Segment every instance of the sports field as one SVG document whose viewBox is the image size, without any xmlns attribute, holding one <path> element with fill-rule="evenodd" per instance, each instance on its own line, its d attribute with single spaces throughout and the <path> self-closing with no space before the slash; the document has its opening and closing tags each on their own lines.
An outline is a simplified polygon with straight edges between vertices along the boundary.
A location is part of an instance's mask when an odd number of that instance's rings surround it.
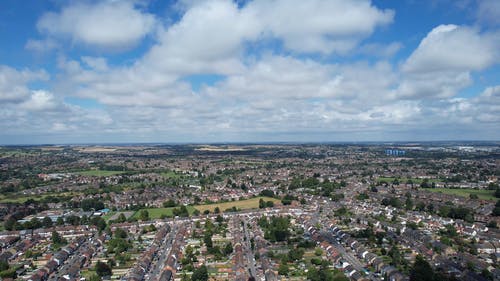
<svg viewBox="0 0 500 281">
<path fill-rule="evenodd" d="M 275 198 L 267 197 L 257 197 L 249 199 L 238 201 L 234 201 L 219 203 L 201 205 L 191 206 L 186 206 L 188 211 L 191 216 L 195 210 L 199 210 L 202 214 L 206 210 L 213 212 L 216 207 L 219 207 L 220 211 L 223 212 L 228 209 L 235 207 L 240 210 L 257 209 L 259 208 L 259 201 L 261 198 L 265 201 L 272 201 L 276 203 L 280 202 L 280 200 Z M 173 212 L 174 206 L 169 208 L 148 208 L 144 209 L 147 210 L 151 219 L 155 219 L 159 218 L 163 215 L 170 217 L 173 216 Z M 139 218 L 140 212 L 142 209 L 133 214 L 133 218 Z"/>
<path fill-rule="evenodd" d="M 479 199 L 492 200 L 498 199 L 494 197 L 494 191 L 492 190 L 488 190 L 480 189 L 482 190 L 472 189 L 461 189 L 439 188 L 429 188 L 427 189 L 421 189 L 431 192 L 447 194 L 455 195 L 464 197 L 469 198 L 470 194 L 475 194 L 477 195 Z"/>
<path fill-rule="evenodd" d="M 126 171 L 119 171 L 101 170 L 86 170 L 84 171 L 80 171 L 75 173 L 84 176 L 90 176 L 103 177 L 115 175 L 119 174 L 126 173 Z"/>
</svg>

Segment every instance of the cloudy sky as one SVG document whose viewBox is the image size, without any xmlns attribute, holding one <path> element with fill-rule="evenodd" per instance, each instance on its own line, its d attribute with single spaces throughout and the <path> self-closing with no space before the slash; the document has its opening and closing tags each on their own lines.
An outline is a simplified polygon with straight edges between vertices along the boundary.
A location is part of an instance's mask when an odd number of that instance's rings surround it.
<svg viewBox="0 0 500 281">
<path fill-rule="evenodd" d="M 51 0 L 1 0 L 0 5 L 0 144 L 132 142 L 255 142 L 278 141 L 389 141 L 428 140 L 500 140 L 500 0 L 442 0 L 426 1 L 404 0 L 238 0 L 190 0 L 168 1 L 163 0 L 81 1 Z"/>
</svg>

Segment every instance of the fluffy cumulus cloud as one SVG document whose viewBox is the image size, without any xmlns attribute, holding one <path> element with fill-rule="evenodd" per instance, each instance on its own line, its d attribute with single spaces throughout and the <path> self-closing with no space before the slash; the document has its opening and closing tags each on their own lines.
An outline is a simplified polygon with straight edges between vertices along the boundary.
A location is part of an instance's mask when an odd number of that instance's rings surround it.
<svg viewBox="0 0 500 281">
<path fill-rule="evenodd" d="M 461 90 L 472 83 L 471 72 L 482 70 L 498 62 L 498 39 L 495 35 L 481 33 L 476 29 L 467 26 L 447 25 L 440 25 L 429 32 L 401 67 L 402 73 L 402 82 L 399 88 L 399 97 L 414 98 L 444 98 L 453 97 Z"/>
<path fill-rule="evenodd" d="M 8 66 L 0 65 L 0 100 L 2 103 L 11 102 L 18 102 L 23 100 L 29 95 L 30 91 L 28 87 L 27 88 L 27 83 L 34 81 L 41 80 L 48 80 L 48 75 L 45 71 L 17 70 Z"/>
<path fill-rule="evenodd" d="M 63 7 L 60 12 L 50 12 L 43 15 L 37 23 L 37 27 L 40 32 L 56 37 L 68 38 L 75 44 L 83 44 L 93 47 L 119 49 L 124 49 L 136 44 L 146 35 L 152 31 L 155 23 L 155 19 L 153 15 L 138 10 L 131 1 L 103 1 L 96 4 L 83 2 L 70 5 Z M 42 48 L 47 47 L 43 41 L 29 41 L 27 47 L 30 48 Z"/>
<path fill-rule="evenodd" d="M 359 41 L 372 33 L 376 27 L 387 25 L 393 21 L 394 11 L 390 10 L 381 10 L 373 6 L 370 1 L 359 0 L 353 1 L 331 0 L 313 0 L 309 1 L 291 0 L 257 0 L 252 2 L 245 8 L 246 12 L 256 16 L 262 24 L 263 31 L 283 40 L 285 46 L 291 50 L 299 52 L 318 52 L 327 54 L 333 52 L 345 53 L 355 47 Z"/>
<path fill-rule="evenodd" d="M 415 139 L 415 134 L 423 133 L 423 139 L 462 138 L 457 129 L 470 130 L 466 138 L 500 127 L 500 87 L 494 84 L 470 98 L 460 97 L 461 90 L 475 84 L 476 74 L 498 65 L 498 36 L 493 32 L 469 26 L 440 25 L 428 31 L 414 50 L 404 50 L 410 55 L 393 59 L 406 46 L 398 41 L 381 42 L 369 39 L 379 28 L 390 27 L 395 18 L 395 11 L 379 8 L 367 0 L 313 0 L 309 1 L 281 0 L 257 0 L 241 2 L 224 0 L 186 1 L 177 3 L 178 18 L 162 21 L 131 1 L 72 2 L 56 13 L 45 13 L 38 22 L 37 28 L 48 37 L 38 41 L 29 41 L 25 47 L 31 50 L 47 50 L 56 47 L 64 53 L 64 41 L 68 39 L 91 47 L 82 55 L 63 54 L 57 57 L 57 74 L 52 78 L 49 91 L 32 86 L 31 82 L 50 78 L 45 72 L 0 67 L 0 100 L 7 104 L 0 112 L 0 117 L 14 121 L 0 126 L 3 131 L 14 135 L 29 131 L 51 134 L 71 141 L 80 136 L 90 141 L 218 141 Z M 152 45 L 124 63 L 117 63 L 117 58 L 102 56 L 101 48 L 122 49 L 137 44 L 155 28 Z M 94 107 L 81 106 L 71 102 L 72 97 L 98 105 Z M 480 138 L 498 137 L 498 133 L 483 133 Z M 204 75 L 219 77 L 210 83 L 203 80 Z M 196 87 L 194 81 L 198 76 L 204 82 Z M 91 131 L 101 132 L 88 139 Z"/>
<path fill-rule="evenodd" d="M 440 25 L 432 30 L 421 42 L 417 49 L 411 55 L 403 66 L 403 71 L 409 72 L 456 71 L 482 70 L 494 63 L 497 55 L 497 49 L 498 45 L 495 44 L 495 38 L 488 35 L 481 34 L 475 29 L 463 26 L 449 25 Z"/>
</svg>

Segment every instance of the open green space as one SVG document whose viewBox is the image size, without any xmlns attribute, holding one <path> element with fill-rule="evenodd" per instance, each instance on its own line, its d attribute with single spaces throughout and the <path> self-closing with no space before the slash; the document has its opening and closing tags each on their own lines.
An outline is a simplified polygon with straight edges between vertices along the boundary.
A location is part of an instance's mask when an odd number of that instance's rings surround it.
<svg viewBox="0 0 500 281">
<path fill-rule="evenodd" d="M 177 173 L 173 171 L 166 171 L 168 172 L 164 172 L 160 174 L 162 177 L 167 178 L 177 179 L 181 178 L 182 175 Z"/>
<path fill-rule="evenodd" d="M 119 171 L 101 170 L 88 170 L 84 171 L 80 171 L 75 173 L 84 176 L 90 176 L 103 177 L 121 174 L 126 173 L 126 171 Z"/>
<path fill-rule="evenodd" d="M 426 179 L 416 178 L 411 178 L 401 177 L 403 178 L 395 177 L 380 177 L 376 180 L 379 182 L 384 182 L 391 183 L 396 179 L 398 179 L 400 183 L 405 184 L 403 183 L 407 183 L 410 179 L 414 184 L 420 184 Z M 435 179 L 428 179 L 426 180 L 430 183 L 435 182 L 441 182 L 445 181 L 441 179 L 437 179 L 433 178 Z"/>
<path fill-rule="evenodd" d="M 238 201 L 231 201 L 227 202 L 210 204 L 200 205 L 194 207 L 203 213 L 206 210 L 213 212 L 216 207 L 219 207 L 220 211 L 224 211 L 233 207 L 243 210 L 251 209 L 255 209 L 259 208 L 259 201 L 261 198 L 265 201 L 272 201 L 275 203 L 280 202 L 280 200 L 275 198 L 267 197 L 257 197 Z"/>
<path fill-rule="evenodd" d="M 490 190 L 466 189 L 461 189 L 439 188 L 429 188 L 427 189 L 422 189 L 430 192 L 447 194 L 460 196 L 463 197 L 469 198 L 470 194 L 475 194 L 477 195 L 479 199 L 490 200 L 494 200 L 498 199 L 494 197 L 494 190 Z"/>
<path fill-rule="evenodd" d="M 257 197 L 253 198 L 239 201 L 234 201 L 201 205 L 191 206 L 186 206 L 188 211 L 191 216 L 195 210 L 199 210 L 202 214 L 206 210 L 213 212 L 216 207 L 219 207 L 220 211 L 223 212 L 227 209 L 235 207 L 241 210 L 255 209 L 259 208 L 259 201 L 261 198 L 265 201 L 272 201 L 276 203 L 280 202 L 280 200 L 275 198 L 267 197 Z M 176 207 L 172 207 L 168 208 L 144 208 L 148 211 L 150 219 L 157 219 L 164 215 L 169 217 L 173 216 L 173 209 Z M 135 218 L 139 218 L 140 214 L 141 209 L 132 216 Z"/>
<path fill-rule="evenodd" d="M 162 215 L 169 217 L 173 217 L 173 209 L 176 207 L 170 207 L 168 208 L 150 208 L 142 209 L 134 213 L 133 217 L 135 218 L 139 218 L 140 216 L 140 211 L 145 210 L 147 210 L 151 219 L 157 219 L 162 217 Z M 196 209 L 192 206 L 186 206 L 188 211 L 191 216 L 195 210 Z"/>
<path fill-rule="evenodd" d="M 29 200 L 39 201 L 44 199 L 47 197 L 51 196 L 55 197 L 62 196 L 73 196 L 77 193 L 65 192 L 49 192 L 47 193 L 35 195 L 26 195 L 18 193 L 12 194 L 0 194 L 0 203 L 24 203 Z"/>
</svg>

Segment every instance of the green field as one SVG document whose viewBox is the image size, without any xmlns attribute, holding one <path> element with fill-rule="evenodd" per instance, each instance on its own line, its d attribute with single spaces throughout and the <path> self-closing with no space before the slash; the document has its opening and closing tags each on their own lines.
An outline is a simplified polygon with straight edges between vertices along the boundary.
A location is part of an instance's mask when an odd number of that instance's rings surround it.
<svg viewBox="0 0 500 281">
<path fill-rule="evenodd" d="M 380 177 L 376 180 L 379 182 L 383 182 L 392 183 L 396 178 L 400 181 L 399 182 L 403 184 L 410 180 L 415 184 L 421 184 L 424 180 L 425 179 L 415 178 L 408 178 L 402 177 L 404 178 L 390 177 Z M 429 183 L 436 182 L 443 182 L 443 180 L 441 179 L 427 179 Z"/>
<path fill-rule="evenodd" d="M 9 195 L 0 194 L 0 203 L 23 203 L 30 199 L 32 200 L 39 201 L 49 196 L 56 196 L 54 197 L 61 196 L 73 196 L 77 193 L 65 192 L 61 192 L 63 193 L 46 193 L 38 195 L 25 195 L 17 193 L 15 194 L 7 194 Z"/>
<path fill-rule="evenodd" d="M 80 171 L 75 173 L 84 176 L 89 176 L 104 177 L 109 176 L 126 173 L 126 171 L 118 171 L 100 170 L 88 170 L 84 171 Z"/>
<path fill-rule="evenodd" d="M 147 208 L 144 210 L 147 210 L 151 219 L 156 219 L 161 218 L 162 215 L 166 215 L 168 217 L 172 217 L 173 215 L 173 211 L 174 207 L 169 207 L 171 208 Z M 195 207 L 191 206 L 186 206 L 188 211 L 191 216 L 195 210 Z M 133 218 L 139 218 L 140 214 L 140 211 L 144 209 L 141 209 L 141 210 L 134 213 Z"/>
<path fill-rule="evenodd" d="M 272 201 L 276 203 L 281 201 L 279 200 L 274 198 L 268 197 L 256 197 L 250 199 L 238 201 L 234 201 L 219 203 L 200 205 L 195 206 L 195 208 L 202 212 L 206 210 L 213 212 L 216 207 L 219 207 L 220 211 L 224 211 L 233 207 L 235 207 L 238 209 L 244 210 L 251 209 L 255 209 L 259 208 L 259 201 L 261 198 L 265 201 Z"/>
<path fill-rule="evenodd" d="M 177 172 L 169 171 L 168 172 L 164 172 L 160 174 L 162 177 L 167 178 L 177 179 L 181 178 L 181 174 L 175 173 Z"/>
<path fill-rule="evenodd" d="M 494 200 L 498 199 L 494 197 L 494 190 L 487 190 L 465 189 L 460 189 L 438 188 L 429 188 L 427 189 L 421 189 L 431 192 L 447 194 L 455 195 L 464 197 L 469 198 L 470 193 L 471 194 L 475 194 L 481 199 L 490 200 Z"/>
<path fill-rule="evenodd" d="M 233 201 L 221 203 L 208 204 L 202 205 L 190 206 L 186 206 L 190 215 L 192 215 L 195 210 L 198 210 L 203 213 L 206 210 L 213 212 L 216 207 L 219 207 L 220 211 L 223 212 L 227 209 L 234 207 L 241 210 L 255 209 L 259 208 L 259 201 L 261 198 L 265 201 L 272 201 L 276 203 L 281 201 L 278 199 L 267 197 L 257 197 L 249 199 L 238 201 Z M 163 214 L 170 217 L 173 216 L 173 211 L 174 207 L 169 208 L 148 208 L 144 209 L 149 212 L 149 218 L 154 219 L 160 218 Z M 140 212 L 141 211 L 137 211 L 133 216 L 135 218 L 139 218 Z"/>
</svg>

